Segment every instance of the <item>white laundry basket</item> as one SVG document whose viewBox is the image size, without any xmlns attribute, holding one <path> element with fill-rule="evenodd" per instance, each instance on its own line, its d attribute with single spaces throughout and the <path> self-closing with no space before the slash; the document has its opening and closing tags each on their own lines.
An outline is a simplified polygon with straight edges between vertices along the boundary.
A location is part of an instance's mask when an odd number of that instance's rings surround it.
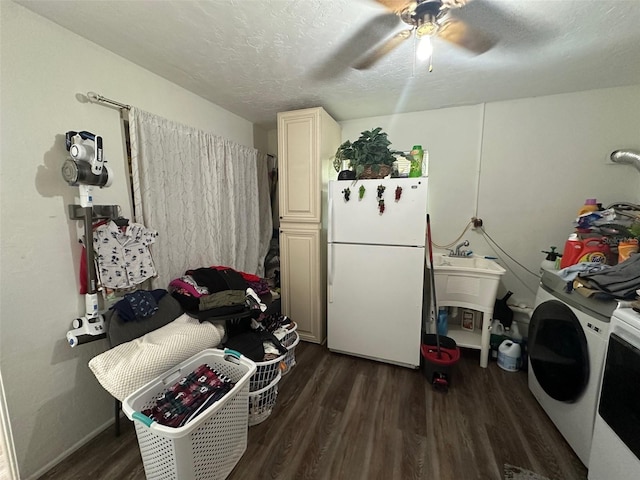
<svg viewBox="0 0 640 480">
<path fill-rule="evenodd" d="M 255 362 L 256 366 L 256 370 L 250 379 L 250 383 L 249 392 L 255 392 L 264 389 L 272 383 L 276 377 L 279 377 L 286 354 L 283 354 L 272 360 L 261 362 Z"/>
<path fill-rule="evenodd" d="M 296 338 L 297 323 L 293 322 L 288 326 L 284 326 L 280 328 L 273 332 L 274 336 L 279 340 L 284 347 L 288 347 L 293 344 Z"/>
<path fill-rule="evenodd" d="M 249 380 L 256 369 L 255 363 L 237 352 L 230 350 L 207 349 L 185 361 L 124 399 L 122 407 L 128 418 L 134 421 L 147 480 L 209 480 L 226 478 L 246 450 L 248 425 L 248 406 Z M 161 394 L 183 377 L 194 371 L 202 364 L 207 364 L 212 368 L 231 379 L 236 384 L 226 395 L 184 426 L 176 428 L 160 425 L 141 413 L 145 409 L 153 407 Z"/>
<path fill-rule="evenodd" d="M 293 341 L 290 344 L 286 346 L 287 352 L 284 357 L 284 360 L 282 366 L 282 375 L 286 375 L 296 364 L 295 353 L 295 349 L 300 341 L 299 333 L 295 332 L 294 333 Z"/>
<path fill-rule="evenodd" d="M 256 425 L 266 420 L 270 415 L 276 403 L 278 392 L 278 384 L 281 378 L 280 372 L 278 371 L 277 375 L 271 383 L 265 387 L 255 392 L 249 392 L 249 410 L 248 425 L 251 426 Z"/>
</svg>

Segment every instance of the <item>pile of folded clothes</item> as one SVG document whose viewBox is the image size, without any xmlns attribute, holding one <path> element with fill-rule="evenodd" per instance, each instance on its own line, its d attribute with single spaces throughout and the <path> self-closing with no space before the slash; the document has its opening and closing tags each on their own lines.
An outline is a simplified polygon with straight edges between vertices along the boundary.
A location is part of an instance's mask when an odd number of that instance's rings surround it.
<svg viewBox="0 0 640 480">
<path fill-rule="evenodd" d="M 141 411 L 143 414 L 162 425 L 177 428 L 185 425 L 227 394 L 236 385 L 230 379 L 207 365 L 203 364 L 168 389 L 156 400 L 156 404 L 152 408 Z"/>
<path fill-rule="evenodd" d="M 640 284 L 640 254 L 634 254 L 624 261 L 614 266 L 601 265 L 597 271 L 579 271 L 574 278 L 572 285 L 573 289 L 587 297 L 602 298 L 633 299 L 639 296 Z M 567 278 L 564 270 L 568 270 L 572 267 L 559 271 Z M 577 264 L 576 268 L 580 268 L 581 264 Z"/>
<path fill-rule="evenodd" d="M 202 320 L 237 314 L 249 313 L 255 318 L 268 308 L 262 303 L 258 293 L 251 287 L 245 278 L 246 274 L 227 267 L 204 267 L 185 271 L 184 275 L 171 281 L 169 285 L 169 290 L 172 296 L 177 299 L 187 313 Z"/>
</svg>

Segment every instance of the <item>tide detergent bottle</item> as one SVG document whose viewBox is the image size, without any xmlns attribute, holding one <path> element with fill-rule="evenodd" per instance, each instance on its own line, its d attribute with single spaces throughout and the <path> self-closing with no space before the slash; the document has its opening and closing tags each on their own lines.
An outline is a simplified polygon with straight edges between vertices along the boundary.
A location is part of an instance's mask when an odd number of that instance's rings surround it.
<svg viewBox="0 0 640 480">
<path fill-rule="evenodd" d="M 561 260 L 560 267 L 562 269 L 581 262 L 596 262 L 606 264 L 610 251 L 609 246 L 605 243 L 601 237 L 594 237 L 583 240 L 579 238 L 578 234 L 575 233 L 570 235 L 569 239 L 566 241 L 565 246 Z"/>
<path fill-rule="evenodd" d="M 583 240 L 583 248 L 579 256 L 577 263 L 586 262 L 593 262 L 606 264 L 607 262 L 610 251 L 608 244 L 606 244 L 600 236 Z"/>
</svg>

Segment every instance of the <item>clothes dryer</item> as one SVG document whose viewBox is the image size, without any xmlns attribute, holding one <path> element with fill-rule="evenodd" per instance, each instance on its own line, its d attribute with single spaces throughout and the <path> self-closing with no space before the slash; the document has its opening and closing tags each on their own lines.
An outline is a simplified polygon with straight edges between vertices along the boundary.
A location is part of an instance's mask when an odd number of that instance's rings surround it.
<svg viewBox="0 0 640 480">
<path fill-rule="evenodd" d="M 616 301 L 601 301 L 585 297 L 576 292 L 570 293 L 565 292 L 566 281 L 554 273 L 545 271 L 542 277 L 529 327 L 528 343 L 529 363 L 528 381 L 531 392 L 583 463 L 588 466 L 598 396 L 611 315 L 616 306 Z"/>
<path fill-rule="evenodd" d="M 614 312 L 611 322 L 606 358 L 604 366 L 598 410 L 596 416 L 590 457 L 588 479 L 593 480 L 611 479 L 620 480 L 637 480 L 640 476 L 640 400 L 640 314 L 629 308 L 619 308 Z"/>
</svg>

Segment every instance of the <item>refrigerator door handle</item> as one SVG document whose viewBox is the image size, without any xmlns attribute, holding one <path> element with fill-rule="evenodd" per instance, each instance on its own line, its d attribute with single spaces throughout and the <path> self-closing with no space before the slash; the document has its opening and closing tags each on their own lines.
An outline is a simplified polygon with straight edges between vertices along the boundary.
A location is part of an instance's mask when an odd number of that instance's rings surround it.
<svg viewBox="0 0 640 480">
<path fill-rule="evenodd" d="M 327 237 L 329 243 L 333 242 L 332 234 L 333 230 L 332 226 L 333 220 L 333 198 L 331 185 L 329 185 L 328 194 L 328 210 Z"/>
<path fill-rule="evenodd" d="M 328 269 L 327 276 L 328 280 L 327 299 L 329 303 L 333 302 L 332 288 L 333 282 L 333 270 L 334 272 L 333 263 L 333 244 L 329 243 L 328 246 Z"/>
</svg>

